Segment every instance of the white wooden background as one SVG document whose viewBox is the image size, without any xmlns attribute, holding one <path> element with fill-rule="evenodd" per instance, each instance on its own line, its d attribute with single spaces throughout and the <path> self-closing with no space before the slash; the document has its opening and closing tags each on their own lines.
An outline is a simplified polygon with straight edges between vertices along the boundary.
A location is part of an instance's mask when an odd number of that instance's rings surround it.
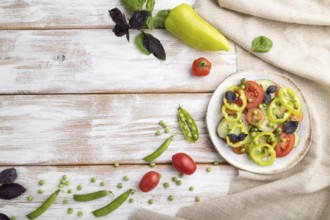
<svg viewBox="0 0 330 220">
<path fill-rule="evenodd" d="M 106 181 L 106 188 L 112 190 L 116 196 L 128 188 L 138 189 L 138 182 L 145 172 L 152 170 L 159 171 L 163 175 L 160 185 L 150 193 L 135 192 L 133 204 L 126 203 L 111 215 L 111 219 L 126 219 L 138 208 L 142 207 L 172 215 L 182 206 L 193 204 L 195 196 L 200 196 L 202 200 L 226 194 L 231 180 L 237 175 L 236 169 L 227 164 L 216 152 L 208 136 L 205 120 L 206 109 L 213 91 L 226 76 L 236 71 L 236 60 L 234 46 L 231 42 L 231 52 L 219 52 L 213 53 L 197 51 L 176 39 L 165 30 L 155 30 L 151 32 L 162 42 L 167 53 L 167 61 L 160 61 L 152 56 L 145 56 L 135 48 L 134 37 L 138 32 L 132 31 L 130 44 L 123 38 L 116 38 L 112 31 L 113 25 L 107 10 L 116 7 L 123 9 L 120 0 L 105 0 L 91 1 L 73 0 L 69 1 L 61 0 L 1 0 L 0 6 L 0 170 L 15 166 L 20 177 L 16 180 L 27 188 L 27 192 L 17 199 L 10 201 L 0 200 L 0 212 L 23 219 L 25 215 L 39 206 L 44 199 L 56 189 L 59 180 L 63 174 L 67 174 L 72 184 L 69 188 L 74 189 L 79 183 L 84 186 L 82 194 L 103 188 L 88 181 L 92 177 Z M 161 128 L 157 123 L 161 120 L 166 121 L 173 134 L 180 134 L 176 118 L 176 110 L 180 104 L 194 116 L 200 129 L 200 140 L 194 144 L 187 143 L 181 135 L 177 135 L 167 151 L 156 161 L 157 166 L 151 169 L 141 158 L 156 149 L 168 135 L 155 136 L 154 133 Z M 74 203 L 68 194 L 63 193 L 52 207 L 43 215 L 41 219 L 78 219 L 76 212 L 81 210 L 85 213 L 81 219 L 92 219 L 91 211 L 110 202 L 112 198 L 104 198 L 98 201 L 84 204 Z M 198 170 L 196 174 L 182 179 L 184 185 L 176 186 L 170 179 L 177 175 L 170 163 L 172 154 L 182 151 L 188 153 L 198 162 Z M 213 64 L 211 75 L 204 78 L 193 77 L 190 72 L 192 60 L 202 56 L 208 58 Z M 194 0 L 157 0 L 154 13 L 162 9 L 170 9 L 183 2 L 193 5 Z M 47 183 L 44 187 L 38 187 L 37 181 L 44 178 Z M 65 211 L 69 207 L 74 208 L 75 214 L 68 216 Z M 161 184 L 166 181 L 171 182 L 171 187 L 165 190 Z M 31 203 L 27 202 L 28 195 L 33 195 L 37 198 Z M 221 161 L 220 167 L 210 165 L 213 160 Z M 166 197 L 171 194 L 175 197 L 174 202 L 168 202 Z M 66 197 L 72 202 L 68 206 L 61 203 Z M 120 191 L 115 185 L 120 182 L 125 185 Z M 122 165 L 117 169 L 111 165 L 116 161 Z M 41 195 L 36 193 L 39 188 L 44 189 L 45 193 Z M 147 202 L 151 197 L 156 202 L 151 206 Z M 121 179 L 127 174 L 131 179 L 125 182 Z M 194 186 L 196 191 L 189 191 L 188 186 Z M 206 172 L 206 168 L 212 166 L 212 172 Z"/>
</svg>

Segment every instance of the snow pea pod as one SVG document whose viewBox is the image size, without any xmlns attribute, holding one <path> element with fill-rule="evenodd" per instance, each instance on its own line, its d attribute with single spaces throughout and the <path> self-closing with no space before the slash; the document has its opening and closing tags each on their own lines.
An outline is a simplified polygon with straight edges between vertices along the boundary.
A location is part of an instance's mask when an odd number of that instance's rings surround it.
<svg viewBox="0 0 330 220">
<path fill-rule="evenodd" d="M 174 137 L 173 135 L 171 136 L 165 140 L 162 144 L 156 151 L 149 155 L 143 158 L 144 161 L 149 162 L 153 161 L 154 160 L 160 156 L 168 147 L 172 141 Z"/>
<path fill-rule="evenodd" d="M 111 213 L 121 206 L 127 199 L 131 193 L 133 193 L 134 190 L 132 189 L 130 189 L 128 190 L 119 196 L 109 204 L 99 209 L 95 210 L 92 212 L 95 217 L 101 217 L 107 215 Z"/>
<path fill-rule="evenodd" d="M 27 215 L 28 219 L 35 219 L 44 213 L 55 201 L 59 194 L 61 190 L 58 190 L 56 191 L 48 197 L 48 199 L 38 208 L 34 211 Z"/>
<path fill-rule="evenodd" d="M 192 117 L 186 110 L 181 107 L 179 107 L 178 110 L 178 115 L 179 125 L 182 132 L 185 138 L 188 142 L 196 142 L 199 138 L 199 131 L 194 119 Z"/>
<path fill-rule="evenodd" d="M 109 194 L 113 194 L 111 193 L 113 192 L 105 190 L 101 190 L 99 191 L 86 194 L 74 194 L 73 197 L 75 201 L 80 202 L 86 202 L 102 198 Z"/>
</svg>

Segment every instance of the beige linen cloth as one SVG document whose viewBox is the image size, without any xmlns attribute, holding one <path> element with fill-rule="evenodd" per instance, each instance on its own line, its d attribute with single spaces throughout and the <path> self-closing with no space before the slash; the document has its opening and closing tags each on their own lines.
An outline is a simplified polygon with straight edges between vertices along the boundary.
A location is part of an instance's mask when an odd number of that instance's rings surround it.
<svg viewBox="0 0 330 220">
<path fill-rule="evenodd" d="M 131 219 L 138 220 L 192 219 L 204 220 L 221 219 L 225 220 L 244 219 L 274 219 L 278 220 L 287 219 L 324 219 L 330 220 L 330 0 L 275 0 L 269 1 L 261 0 L 212 0 L 197 0 L 194 7 L 197 12 L 230 39 L 236 43 L 237 60 L 238 70 L 251 69 L 264 69 L 283 73 L 294 80 L 302 90 L 309 105 L 312 121 L 313 136 L 310 149 L 302 161 L 292 168 L 280 174 L 272 175 L 260 175 L 239 170 L 238 177 L 234 179 L 230 187 L 229 194 L 209 201 L 203 201 L 198 204 L 181 208 L 175 217 L 172 217 L 141 209 L 134 213 Z M 273 47 L 269 53 L 260 53 L 248 54 L 246 50 L 250 49 L 253 38 L 261 35 L 266 36 L 273 40 Z"/>
</svg>

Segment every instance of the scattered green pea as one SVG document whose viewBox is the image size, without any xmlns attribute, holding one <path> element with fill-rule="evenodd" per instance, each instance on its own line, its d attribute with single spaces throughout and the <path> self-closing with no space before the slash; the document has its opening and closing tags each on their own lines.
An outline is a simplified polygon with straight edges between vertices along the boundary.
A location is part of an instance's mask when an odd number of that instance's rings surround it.
<svg viewBox="0 0 330 220">
<path fill-rule="evenodd" d="M 196 196 L 195 199 L 196 202 L 200 202 L 200 197 L 198 196 Z"/>
<path fill-rule="evenodd" d="M 190 186 L 189 189 L 189 191 L 194 191 L 194 187 L 192 186 Z"/>
<path fill-rule="evenodd" d="M 40 180 L 39 183 L 40 186 L 43 186 L 45 184 L 45 180 Z"/>
<path fill-rule="evenodd" d="M 106 184 L 103 180 L 101 183 L 100 181 L 100 186 L 104 187 Z"/>
<path fill-rule="evenodd" d="M 166 127 L 166 124 L 162 119 L 159 123 L 162 127 Z"/>
<path fill-rule="evenodd" d="M 214 166 L 218 166 L 219 165 L 219 161 L 213 161 L 213 163 L 212 163 Z"/>
<path fill-rule="evenodd" d="M 259 104 L 258 108 L 259 106 L 259 109 L 263 109 L 264 108 L 263 104 Z"/>
<path fill-rule="evenodd" d="M 63 180 L 59 181 L 61 182 L 59 183 L 64 185 L 66 181 L 66 180 L 61 179 Z"/>
<path fill-rule="evenodd" d="M 177 184 L 178 186 L 182 184 L 182 181 L 181 180 L 177 180 L 176 182 L 176 186 Z"/>
<path fill-rule="evenodd" d="M 114 164 L 114 168 L 115 166 L 116 168 L 120 166 L 119 162 L 115 162 Z"/>
<path fill-rule="evenodd" d="M 177 177 L 172 177 L 172 181 L 175 182 L 177 182 L 178 178 L 177 180 Z"/>
<path fill-rule="evenodd" d="M 70 194 L 72 193 L 72 189 L 68 189 L 67 193 Z"/>
<path fill-rule="evenodd" d="M 129 201 L 129 203 L 134 203 L 134 198 L 130 198 Z"/>
<path fill-rule="evenodd" d="M 66 180 L 68 181 L 65 181 L 64 185 L 69 186 L 71 185 L 70 181 Z"/>
<path fill-rule="evenodd" d="M 34 196 L 30 195 L 27 197 L 27 201 L 30 202 L 32 202 L 34 200 Z"/>
<path fill-rule="evenodd" d="M 90 180 L 91 183 L 95 183 L 96 182 L 96 178 L 94 177 L 93 176 Z"/>
<path fill-rule="evenodd" d="M 122 183 L 118 183 L 117 186 L 117 188 L 121 189 L 123 187 Z"/>
<path fill-rule="evenodd" d="M 179 176 L 181 178 L 185 177 L 184 176 L 184 174 L 183 173 L 179 173 L 178 177 Z"/>
<path fill-rule="evenodd" d="M 253 113 L 253 115 L 258 115 L 259 112 L 256 110 L 254 110 Z"/>
<path fill-rule="evenodd" d="M 39 189 L 38 192 L 38 194 L 42 194 L 44 191 L 41 189 Z"/>
<path fill-rule="evenodd" d="M 78 185 L 77 188 L 77 190 L 82 190 L 83 186 L 82 188 L 82 185 Z"/>
<path fill-rule="evenodd" d="M 164 188 L 169 188 L 170 184 L 167 182 L 166 182 L 163 184 Z"/>
<path fill-rule="evenodd" d="M 156 165 L 156 163 L 152 162 L 148 165 L 151 167 L 155 167 Z"/>
<path fill-rule="evenodd" d="M 207 172 L 211 172 L 212 170 L 211 166 L 210 168 L 209 166 L 206 170 Z"/>
<path fill-rule="evenodd" d="M 62 183 L 58 184 L 59 189 L 60 188 L 63 188 L 64 186 L 64 184 L 60 184 Z"/>
<path fill-rule="evenodd" d="M 174 200 L 174 196 L 173 195 L 169 195 L 168 198 L 169 201 L 173 201 Z"/>
<path fill-rule="evenodd" d="M 15 216 L 11 216 L 10 219 L 11 220 L 16 220 L 16 217 Z"/>
<path fill-rule="evenodd" d="M 281 133 L 282 131 L 282 129 L 281 128 L 277 128 L 276 131 L 277 133 Z"/>
<path fill-rule="evenodd" d="M 149 199 L 148 202 L 148 204 L 153 204 L 154 202 L 154 200 L 153 199 Z"/>
<path fill-rule="evenodd" d="M 157 130 L 155 134 L 156 136 L 160 136 L 162 134 L 160 130 Z"/>
<path fill-rule="evenodd" d="M 69 204 L 69 200 L 65 199 L 64 201 L 63 199 L 63 204 Z"/>
<path fill-rule="evenodd" d="M 165 133 L 170 133 L 170 130 L 167 126 L 165 129 Z"/>
<path fill-rule="evenodd" d="M 252 98 L 248 98 L 247 101 L 247 102 L 252 103 L 253 99 L 252 101 Z"/>
<path fill-rule="evenodd" d="M 280 141 L 281 142 L 283 143 L 287 141 L 286 140 L 285 138 L 281 138 Z"/>
<path fill-rule="evenodd" d="M 62 180 L 66 180 L 67 178 L 66 174 L 65 176 L 64 174 L 62 177 Z"/>
<path fill-rule="evenodd" d="M 82 211 L 78 211 L 77 214 L 78 217 L 82 217 L 83 216 L 83 212 Z"/>
<path fill-rule="evenodd" d="M 252 132 L 251 135 L 253 137 L 254 137 L 258 134 L 256 132 Z"/>
<path fill-rule="evenodd" d="M 67 211 L 68 214 L 72 214 L 73 213 L 73 209 L 72 208 L 68 208 Z"/>
</svg>

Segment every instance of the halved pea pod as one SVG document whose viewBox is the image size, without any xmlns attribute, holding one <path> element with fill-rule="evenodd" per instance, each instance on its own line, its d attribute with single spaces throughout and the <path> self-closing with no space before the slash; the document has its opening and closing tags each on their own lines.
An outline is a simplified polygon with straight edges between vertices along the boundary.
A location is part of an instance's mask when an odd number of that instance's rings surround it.
<svg viewBox="0 0 330 220">
<path fill-rule="evenodd" d="M 178 119 L 180 128 L 185 138 L 188 142 L 196 142 L 199 138 L 199 131 L 194 119 L 192 117 L 186 110 L 181 107 L 179 107 L 178 110 Z"/>
</svg>

